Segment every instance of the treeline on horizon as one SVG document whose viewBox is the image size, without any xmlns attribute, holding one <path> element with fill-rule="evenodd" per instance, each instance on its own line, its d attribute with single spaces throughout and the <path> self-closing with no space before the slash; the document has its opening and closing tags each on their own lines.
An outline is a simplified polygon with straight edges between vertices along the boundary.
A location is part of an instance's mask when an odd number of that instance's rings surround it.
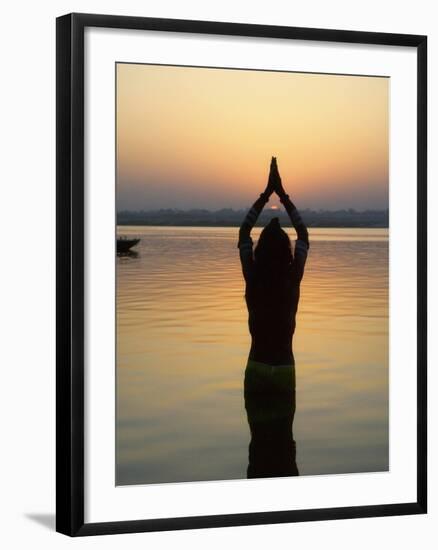
<svg viewBox="0 0 438 550">
<path fill-rule="evenodd" d="M 124 210 L 117 213 L 117 225 L 192 226 L 206 226 L 239 227 L 247 212 L 247 209 L 237 210 L 228 208 L 218 210 L 196 209 L 185 210 L 175 209 L 169 209 L 130 211 Z M 309 227 L 341 227 L 388 228 L 389 214 L 388 209 L 382 210 L 372 210 L 358 211 L 354 209 L 328 210 L 320 210 L 300 209 L 301 216 Z M 262 212 L 256 225 L 263 225 L 273 217 L 278 217 L 284 225 L 291 224 L 284 210 L 268 210 Z"/>
</svg>

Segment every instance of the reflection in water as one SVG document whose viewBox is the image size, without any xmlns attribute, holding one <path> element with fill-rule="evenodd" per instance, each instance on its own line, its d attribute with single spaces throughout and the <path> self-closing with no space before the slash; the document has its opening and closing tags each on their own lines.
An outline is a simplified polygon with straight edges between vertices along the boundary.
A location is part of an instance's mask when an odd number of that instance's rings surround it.
<svg viewBox="0 0 438 550">
<path fill-rule="evenodd" d="M 295 476 L 299 475 L 296 463 L 296 446 L 293 436 L 292 428 L 295 411 L 295 369 L 293 365 L 270 366 L 249 359 L 245 372 L 244 390 L 245 406 L 251 434 L 251 440 L 249 446 L 249 463 L 247 471 L 247 478 Z"/>
<path fill-rule="evenodd" d="M 117 257 L 117 379 L 116 484 L 121 485 L 206 480 L 241 479 L 246 477 L 250 437 L 243 393 L 245 362 L 250 344 L 241 267 L 236 252 L 236 229 L 215 227 L 122 227 L 120 232 L 141 237 L 137 259 Z M 311 253 L 303 282 L 297 322 L 299 329 L 294 338 L 297 408 L 293 424 L 293 436 L 297 443 L 297 462 L 300 475 L 387 471 L 388 467 L 388 231 L 381 229 L 313 229 Z M 260 230 L 255 228 L 254 240 L 258 238 Z"/>
<path fill-rule="evenodd" d="M 120 258 L 131 258 L 133 259 L 138 258 L 139 255 L 137 251 L 133 250 L 126 250 L 128 251 L 121 252 L 117 251 L 117 256 Z"/>
</svg>

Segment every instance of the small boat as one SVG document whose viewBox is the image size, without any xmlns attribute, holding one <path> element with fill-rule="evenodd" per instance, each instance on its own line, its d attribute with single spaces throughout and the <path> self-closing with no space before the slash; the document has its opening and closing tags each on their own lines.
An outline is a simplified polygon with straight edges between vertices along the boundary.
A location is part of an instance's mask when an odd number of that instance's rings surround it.
<svg viewBox="0 0 438 550">
<path fill-rule="evenodd" d="M 118 237 L 117 240 L 117 253 L 127 253 L 131 248 L 135 246 L 140 242 L 139 238 Z"/>
</svg>

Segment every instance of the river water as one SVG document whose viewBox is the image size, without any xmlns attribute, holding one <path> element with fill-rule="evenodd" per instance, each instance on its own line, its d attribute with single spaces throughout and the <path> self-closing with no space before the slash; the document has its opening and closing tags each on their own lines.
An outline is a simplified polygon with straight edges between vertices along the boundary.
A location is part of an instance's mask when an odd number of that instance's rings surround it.
<svg viewBox="0 0 438 550">
<path fill-rule="evenodd" d="M 117 257 L 117 372 L 116 481 L 118 485 L 206 480 L 242 479 L 246 477 L 250 436 L 243 395 L 243 379 L 250 343 L 244 294 L 244 285 L 238 256 L 236 228 L 179 227 L 118 227 L 118 234 L 141 236 L 136 256 Z M 310 229 L 311 246 L 302 285 L 294 343 L 296 366 L 296 410 L 293 427 L 299 475 L 387 471 L 388 461 L 388 229 Z M 255 241 L 260 230 L 256 228 L 253 236 Z"/>
</svg>

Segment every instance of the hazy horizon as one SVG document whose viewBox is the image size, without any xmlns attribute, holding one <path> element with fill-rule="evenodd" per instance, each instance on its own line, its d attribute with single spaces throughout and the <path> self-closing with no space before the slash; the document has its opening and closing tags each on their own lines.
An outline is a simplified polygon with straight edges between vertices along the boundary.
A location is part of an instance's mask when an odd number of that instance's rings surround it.
<svg viewBox="0 0 438 550">
<path fill-rule="evenodd" d="M 359 210 L 388 208 L 388 96 L 389 82 L 387 78 L 187 67 L 125 64 L 118 63 L 117 68 L 117 210 L 192 209 L 247 208 L 265 187 L 271 156 L 277 156 L 280 171 L 285 188 L 299 208 L 336 210 L 352 208 Z M 273 197 L 268 206 L 279 206 L 278 198 Z"/>
<path fill-rule="evenodd" d="M 230 210 L 238 212 L 246 210 L 248 205 L 238 207 L 226 206 L 220 206 L 216 208 L 192 207 L 185 208 L 177 207 L 170 207 L 166 206 L 159 208 L 142 208 L 138 207 L 134 208 L 117 208 L 117 213 L 128 212 L 158 212 L 162 210 L 171 210 L 185 212 L 200 210 L 204 210 L 210 212 L 216 212 Z M 308 211 L 317 212 L 319 211 L 326 212 L 354 211 L 359 213 L 368 212 L 376 212 L 389 211 L 388 207 L 376 208 L 353 208 L 349 207 L 341 208 L 320 208 L 300 207 L 300 211 L 306 210 Z M 264 211 L 272 211 L 273 214 L 278 213 L 283 213 L 287 215 L 281 206 L 267 204 Z"/>
</svg>

